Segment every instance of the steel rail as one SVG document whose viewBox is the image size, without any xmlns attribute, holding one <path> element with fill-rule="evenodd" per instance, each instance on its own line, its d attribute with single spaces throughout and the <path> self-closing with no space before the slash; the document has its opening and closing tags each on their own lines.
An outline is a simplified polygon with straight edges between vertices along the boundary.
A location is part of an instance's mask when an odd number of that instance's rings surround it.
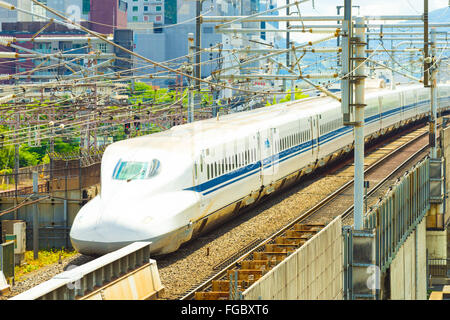
<svg viewBox="0 0 450 320">
<path fill-rule="evenodd" d="M 421 153 L 425 151 L 425 150 L 429 148 L 429 144 L 427 144 L 415 152 L 411 155 L 393 170 L 389 175 L 385 177 L 380 181 L 364 196 L 364 200 L 366 200 L 372 195 L 376 192 L 389 180 L 397 173 L 409 162 L 415 158 Z M 344 219 L 348 217 L 353 211 L 354 205 L 351 205 L 349 208 L 344 211 L 341 215 L 342 219 Z M 416 141 L 428 133 L 429 132 L 425 132 L 424 134 L 412 140 L 411 142 L 415 142 Z"/>
</svg>

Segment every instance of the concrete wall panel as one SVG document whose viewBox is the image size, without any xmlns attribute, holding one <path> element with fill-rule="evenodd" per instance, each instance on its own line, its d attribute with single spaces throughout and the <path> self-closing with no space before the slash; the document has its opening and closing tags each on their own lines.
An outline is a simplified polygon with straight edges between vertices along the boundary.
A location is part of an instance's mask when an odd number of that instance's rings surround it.
<svg viewBox="0 0 450 320">
<path fill-rule="evenodd" d="M 343 299 L 343 259 L 342 223 L 339 217 L 332 222 L 296 251 L 260 279 L 244 292 L 243 296 L 245 300 L 253 300 L 262 299 L 266 300 L 275 299 L 283 300 L 288 299 L 313 300 L 318 299 Z"/>
<path fill-rule="evenodd" d="M 392 262 L 390 269 L 390 277 L 391 299 L 396 300 L 422 300 L 426 299 L 426 283 L 427 279 L 426 274 L 426 219 L 423 219 L 414 232 L 413 231 L 400 248 Z"/>
</svg>

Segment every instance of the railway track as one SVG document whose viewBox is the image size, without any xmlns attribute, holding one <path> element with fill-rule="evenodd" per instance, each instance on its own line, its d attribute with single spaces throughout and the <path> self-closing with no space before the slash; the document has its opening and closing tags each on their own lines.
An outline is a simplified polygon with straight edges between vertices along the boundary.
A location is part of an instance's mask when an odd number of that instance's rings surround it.
<svg viewBox="0 0 450 320">
<path fill-rule="evenodd" d="M 256 240 L 248 249 L 244 248 L 238 253 L 230 257 L 220 264 L 222 270 L 216 272 L 205 281 L 179 298 L 182 300 L 205 300 L 232 299 L 237 297 L 237 292 L 242 292 L 290 254 L 296 250 L 334 218 L 339 215 L 344 219 L 348 219 L 353 212 L 353 179 L 343 185 L 330 195 L 302 214 L 296 219 L 264 240 Z M 365 158 L 365 180 L 369 182 L 372 187 L 368 188 L 366 198 L 379 191 L 382 186 L 405 167 L 425 155 L 428 144 L 428 128 L 422 128 L 403 136 L 387 146 L 379 148 Z M 346 170 L 353 170 L 353 166 L 349 166 Z"/>
</svg>

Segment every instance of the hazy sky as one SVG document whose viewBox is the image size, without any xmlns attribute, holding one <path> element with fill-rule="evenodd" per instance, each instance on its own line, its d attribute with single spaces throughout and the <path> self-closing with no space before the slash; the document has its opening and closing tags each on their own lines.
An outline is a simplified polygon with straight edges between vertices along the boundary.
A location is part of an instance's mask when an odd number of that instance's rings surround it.
<svg viewBox="0 0 450 320">
<path fill-rule="evenodd" d="M 401 14 L 408 15 L 421 15 L 423 12 L 423 0 L 352 0 L 352 6 L 360 5 L 360 15 L 370 15 L 374 16 L 379 15 L 397 15 Z M 300 4 L 301 14 L 305 16 L 312 16 L 316 15 L 331 16 L 337 15 L 337 11 L 336 6 L 344 4 L 344 0 L 310 0 L 310 1 Z M 316 35 L 297 33 L 293 33 L 291 36 L 298 42 L 314 40 L 323 37 L 323 35 Z M 429 0 L 429 11 L 431 11 L 442 8 L 447 8 L 448 11 L 449 0 Z M 279 6 L 286 4 L 286 0 L 277 0 Z M 353 16 L 358 15 L 358 9 L 353 7 Z M 285 15 L 286 9 L 281 9 L 279 15 Z M 285 29 L 285 23 L 280 23 L 279 29 Z M 291 8 L 291 12 L 297 11 L 295 6 Z M 289 0 L 291 4 L 296 0 Z M 413 23 L 417 23 L 420 21 L 410 21 Z M 343 14 L 343 10 L 341 10 L 341 15 Z M 312 6 L 314 1 L 314 9 Z M 331 22 L 327 22 L 324 24 L 328 24 Z M 391 23 L 395 21 L 388 21 Z"/>
<path fill-rule="evenodd" d="M 351 5 L 360 5 L 361 15 L 378 15 L 415 14 L 421 14 L 423 10 L 423 0 L 353 0 Z M 303 15 L 336 15 L 336 5 L 344 5 L 344 0 L 311 0 L 301 4 L 300 7 Z M 429 0 L 429 9 L 430 11 L 441 8 L 448 7 L 449 3 L 449 0 Z M 279 6 L 286 4 L 286 0 L 277 0 Z M 312 4 L 314 1 L 315 9 L 312 8 Z M 354 9 L 354 14 L 357 14 L 357 9 Z M 291 4 L 295 0 L 290 0 Z"/>
</svg>

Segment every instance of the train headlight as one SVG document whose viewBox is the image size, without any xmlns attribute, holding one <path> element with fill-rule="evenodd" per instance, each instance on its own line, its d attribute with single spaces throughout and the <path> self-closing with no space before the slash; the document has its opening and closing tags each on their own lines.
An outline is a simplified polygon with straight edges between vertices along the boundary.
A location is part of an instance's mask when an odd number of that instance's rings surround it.
<svg viewBox="0 0 450 320">
<path fill-rule="evenodd" d="M 146 224 L 150 223 L 153 219 L 152 217 L 148 216 L 149 217 L 145 217 L 142 221 L 145 225 Z"/>
</svg>

